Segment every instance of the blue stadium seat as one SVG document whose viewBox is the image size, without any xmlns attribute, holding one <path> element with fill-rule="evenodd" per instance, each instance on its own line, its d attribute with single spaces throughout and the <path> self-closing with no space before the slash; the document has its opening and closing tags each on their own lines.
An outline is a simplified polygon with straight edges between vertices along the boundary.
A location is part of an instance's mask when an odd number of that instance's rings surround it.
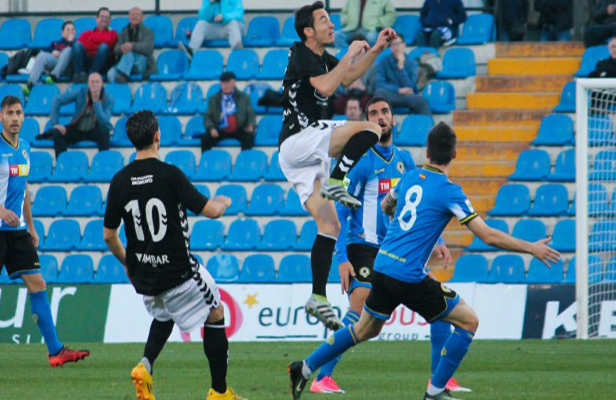
<svg viewBox="0 0 616 400">
<path fill-rule="evenodd" d="M 209 258 L 206 268 L 217 282 L 222 283 L 228 283 L 237 281 L 240 273 L 239 262 L 235 256 L 227 254 L 216 254 Z"/>
<path fill-rule="evenodd" d="M 54 174 L 48 179 L 52 182 L 79 182 L 83 181 L 88 172 L 88 164 L 89 166 L 88 158 L 85 152 L 77 150 L 69 151 L 61 153 L 57 160 Z"/>
<path fill-rule="evenodd" d="M 232 160 L 230 154 L 224 150 L 209 150 L 202 153 L 199 167 L 194 179 L 198 181 L 222 181 L 228 178 L 232 170 Z"/>
<path fill-rule="evenodd" d="M 435 49 L 431 47 L 417 47 L 408 53 L 408 57 L 417 59 L 418 60 L 424 55 L 430 53 L 428 54 L 433 54 L 438 57 L 440 58 L 440 54 L 439 54 L 438 50 Z M 381 53 L 382 54 L 385 52 Z"/>
<path fill-rule="evenodd" d="M 410 14 L 406 14 L 404 15 L 398 15 L 396 19 L 392 28 L 397 32 L 402 34 L 404 37 L 407 45 L 412 45 L 416 40 L 417 35 L 421 29 L 421 24 L 419 16 Z"/>
<path fill-rule="evenodd" d="M 605 272 L 604 281 L 613 283 L 616 282 L 616 257 L 613 257 L 608 261 Z"/>
<path fill-rule="evenodd" d="M 563 264 L 562 260 L 556 263 L 550 263 L 550 269 L 541 261 L 535 258 L 533 258 L 530 263 L 527 279 L 527 283 L 532 284 L 538 284 L 561 283 L 563 280 Z"/>
<path fill-rule="evenodd" d="M 74 20 L 73 20 L 76 30 L 76 38 L 78 39 L 84 31 L 88 30 L 92 30 L 96 28 L 96 21 L 94 17 L 82 17 Z"/>
<path fill-rule="evenodd" d="M 1 69 L 6 65 L 7 65 L 9 60 L 9 56 L 6 53 L 0 52 L 0 69 Z"/>
<path fill-rule="evenodd" d="M 447 114 L 455 110 L 455 91 L 453 85 L 446 81 L 431 81 L 424 89 L 423 96 L 427 98 L 433 113 L 440 114 Z"/>
<path fill-rule="evenodd" d="M 611 200 L 609 204 L 610 205 L 606 207 L 607 209 L 607 213 L 612 217 L 616 217 L 616 188 L 612 193 Z"/>
<path fill-rule="evenodd" d="M 224 226 L 222 222 L 218 220 L 211 220 L 200 220 L 195 223 L 192 230 L 190 241 L 190 246 L 191 250 L 196 251 L 206 250 L 211 251 L 215 250 L 221 247 L 224 241 Z"/>
<path fill-rule="evenodd" d="M 31 41 L 31 28 L 29 20 L 23 19 L 12 18 L 10 19 L 5 19 L 0 28 L 0 49 L 11 50 L 18 50 L 27 47 Z"/>
<path fill-rule="evenodd" d="M 589 283 L 599 283 L 603 278 L 603 264 L 600 258 L 594 255 L 588 255 L 588 270 Z M 576 283 L 576 257 L 573 257 L 570 261 L 568 267 L 565 278 L 565 283 Z"/>
<path fill-rule="evenodd" d="M 28 179 L 29 182 L 34 183 L 38 183 L 48 181 L 52 174 L 53 164 L 53 160 L 50 154 L 46 152 L 38 151 L 33 151 L 30 155 L 30 169 Z"/>
<path fill-rule="evenodd" d="M 244 46 L 251 47 L 270 47 L 274 45 L 280 36 L 280 26 L 277 18 L 272 16 L 257 16 L 252 19 L 249 25 L 246 35 L 243 39 Z"/>
<path fill-rule="evenodd" d="M 595 156 L 594 161 L 593 169 L 590 173 L 589 179 L 592 181 L 599 180 L 616 180 L 616 150 L 605 150 L 601 151 Z"/>
<path fill-rule="evenodd" d="M 101 212 L 103 202 L 101 189 L 97 186 L 93 185 L 76 186 L 71 193 L 71 197 L 65 212 L 64 215 L 69 216 L 80 216 L 89 217 L 97 215 Z"/>
<path fill-rule="evenodd" d="M 535 242 L 539 240 L 547 238 L 545 224 L 541 220 L 535 219 L 527 219 L 525 220 L 519 220 L 515 225 L 513 229 L 512 236 L 516 238 L 524 240 L 530 242 Z"/>
<path fill-rule="evenodd" d="M 66 209 L 68 196 L 65 188 L 61 186 L 56 186 L 50 185 L 48 186 L 42 186 L 37 190 L 35 199 L 32 205 L 32 215 L 36 217 L 46 216 L 53 217 L 61 215 Z"/>
<path fill-rule="evenodd" d="M 108 248 L 104 240 L 103 235 L 103 219 L 96 219 L 88 222 L 84 229 L 83 237 L 77 247 L 77 250 L 84 251 L 104 251 Z"/>
<path fill-rule="evenodd" d="M 524 261 L 522 257 L 518 255 L 500 255 L 493 260 L 490 272 L 488 277 L 488 281 L 494 283 L 525 283 L 525 274 Z"/>
<path fill-rule="evenodd" d="M 255 146 L 277 146 L 280 134 L 282 127 L 282 120 L 281 116 L 270 115 L 266 115 L 258 122 L 255 140 Z"/>
<path fill-rule="evenodd" d="M 534 203 L 528 214 L 532 216 L 565 216 L 569 205 L 568 192 L 565 186 L 560 184 L 545 184 L 538 188 L 535 196 Z"/>
<path fill-rule="evenodd" d="M 295 17 L 288 17 L 285 21 L 283 25 L 281 34 L 280 38 L 276 42 L 277 46 L 284 47 L 290 47 L 295 41 L 301 41 L 295 29 Z"/>
<path fill-rule="evenodd" d="M 39 260 L 41 268 L 41 273 L 45 282 L 49 284 L 57 283 L 59 270 L 57 260 L 55 256 L 47 254 L 39 254 Z"/>
<path fill-rule="evenodd" d="M 603 215 L 607 213 L 609 209 L 608 204 L 608 195 L 606 187 L 602 184 L 594 183 L 589 183 L 588 188 L 588 212 L 591 217 L 595 217 Z"/>
<path fill-rule="evenodd" d="M 115 31 L 119 34 L 120 34 L 123 28 L 127 26 L 130 22 L 128 17 L 124 17 L 114 16 L 111 21 L 110 25 L 110 29 L 114 30 Z"/>
<path fill-rule="evenodd" d="M 200 85 L 193 83 L 183 83 L 176 86 L 172 90 L 167 113 L 171 114 L 186 115 L 195 115 L 203 106 L 203 93 Z M 181 124 L 179 132 L 181 133 Z"/>
<path fill-rule="evenodd" d="M 225 70 L 234 72 L 238 80 L 247 80 L 256 78 L 259 71 L 259 58 L 257 52 L 252 49 L 236 49 L 231 52 L 228 58 Z"/>
<path fill-rule="evenodd" d="M 600 114 L 592 114 L 588 116 L 588 145 L 592 147 L 601 146 L 616 146 L 616 138 L 614 134 L 614 130 L 612 127 L 612 122 L 609 116 Z"/>
<path fill-rule="evenodd" d="M 274 49 L 267 52 L 264 58 L 262 67 L 256 79 L 265 80 L 277 80 L 282 79 L 288 64 L 288 50 L 280 49 Z"/>
<path fill-rule="evenodd" d="M 26 104 L 24 111 L 26 115 L 49 115 L 51 112 L 51 105 L 53 98 L 59 95 L 60 91 L 56 85 L 37 85 L 32 88 L 27 105 Z"/>
<path fill-rule="evenodd" d="M 275 267 L 273 258 L 269 255 L 261 254 L 256 254 L 248 256 L 244 261 L 241 272 L 240 271 L 239 282 L 246 283 L 273 283 L 275 280 Z"/>
<path fill-rule="evenodd" d="M 272 155 L 268 170 L 265 176 L 265 181 L 285 181 L 286 179 L 280 167 L 279 162 L 279 154 L 276 150 Z"/>
<path fill-rule="evenodd" d="M 196 173 L 196 165 L 197 165 L 195 156 L 193 152 L 188 150 L 173 150 L 168 153 L 165 158 L 165 162 L 173 165 L 177 167 L 184 172 L 188 178 L 192 178 Z"/>
<path fill-rule="evenodd" d="M 343 28 L 342 27 L 341 15 L 337 13 L 333 13 L 328 16 L 330 16 L 330 20 L 334 25 L 334 30 L 337 31 Z"/>
<path fill-rule="evenodd" d="M 569 219 L 565 219 L 557 222 L 555 226 L 553 235 L 552 236 L 551 247 L 559 251 L 564 252 L 574 252 L 576 247 L 576 238 L 575 234 L 576 230 L 575 224 L 575 220 Z"/>
<path fill-rule="evenodd" d="M 218 188 L 216 192 L 216 196 L 223 195 L 231 198 L 232 202 L 231 206 L 226 210 L 225 215 L 235 215 L 239 213 L 243 213 L 245 211 L 247 202 L 247 196 L 246 191 L 243 185 L 228 184 L 226 185 L 222 185 Z"/>
<path fill-rule="evenodd" d="M 35 229 L 39 238 L 41 245 L 44 241 L 45 237 L 45 230 L 44 225 L 42 221 L 37 219 L 34 219 L 33 221 Z"/>
<path fill-rule="evenodd" d="M 509 176 L 509 180 L 516 181 L 537 181 L 544 180 L 550 172 L 550 158 L 548 154 L 545 150 L 535 149 L 529 149 L 521 152 L 518 158 L 515 172 Z"/>
<path fill-rule="evenodd" d="M 151 75 L 149 79 L 155 81 L 173 81 L 180 80 L 188 70 L 188 64 L 189 64 L 187 56 L 185 52 L 181 50 L 165 50 L 160 53 L 157 60 L 158 73 Z"/>
<path fill-rule="evenodd" d="M 436 77 L 440 79 L 464 79 L 476 75 L 476 63 L 474 53 L 471 49 L 465 48 L 450 48 L 445 51 L 442 62 L 443 68 L 441 71 L 437 73 Z"/>
<path fill-rule="evenodd" d="M 616 250 L 616 221 L 612 220 L 601 220 L 593 224 L 589 239 L 589 252 L 607 252 Z"/>
<path fill-rule="evenodd" d="M 254 250 L 260 242 L 261 238 L 261 233 L 257 221 L 250 219 L 237 219 L 231 223 L 225 242 L 222 247 L 223 250 L 230 251 L 243 251 Z"/>
<path fill-rule="evenodd" d="M 574 113 L 576 110 L 576 83 L 573 81 L 567 83 L 563 88 L 560 99 L 559 104 L 554 108 L 553 112 L 560 113 Z"/>
<path fill-rule="evenodd" d="M 563 150 L 558 156 L 556 160 L 554 172 L 548 175 L 547 180 L 551 181 L 566 182 L 574 182 L 576 173 L 575 164 L 575 149 Z"/>
<path fill-rule="evenodd" d="M 258 245 L 257 249 L 261 251 L 288 251 L 292 250 L 296 243 L 297 239 L 297 229 L 296 225 L 293 221 L 284 219 L 274 220 L 267 223 L 265 227 L 263 237 L 260 244 Z"/>
<path fill-rule="evenodd" d="M 485 244 L 478 236 L 474 236 L 473 241 L 466 250 L 469 251 L 476 252 L 499 251 L 496 247 Z M 501 219 L 486 219 L 485 223 L 492 228 L 508 234 L 509 232 L 508 226 L 506 221 Z"/>
<path fill-rule="evenodd" d="M 177 144 L 181 141 L 182 126 L 180 121 L 177 117 L 173 116 L 159 116 L 158 119 L 159 126 L 161 133 L 161 146 L 172 146 Z"/>
<path fill-rule="evenodd" d="M 70 283 L 74 284 L 79 283 L 89 283 L 93 280 L 94 276 L 93 260 L 89 255 L 77 254 L 71 254 L 66 257 L 62 263 L 58 277 L 57 283 L 61 283 L 65 284 Z"/>
<path fill-rule="evenodd" d="M 25 140 L 29 143 L 32 144 L 35 139 L 34 139 L 40 132 L 40 125 L 36 119 L 30 117 L 26 117 L 22 126 L 19 136 L 20 138 Z"/>
<path fill-rule="evenodd" d="M 230 181 L 255 182 L 261 179 L 266 174 L 268 163 L 267 156 L 262 150 L 245 150 L 240 152 L 236 160 L 232 174 L 228 178 Z"/>
<path fill-rule="evenodd" d="M 456 262 L 454 274 L 450 282 L 488 282 L 488 262 L 484 256 L 472 254 L 470 255 L 463 255 Z"/>
<path fill-rule="evenodd" d="M 200 115 L 196 115 L 190 119 L 186 125 L 185 131 L 180 143 L 183 146 L 188 146 L 193 147 L 200 146 L 201 141 L 200 137 L 204 134 L 205 130 L 204 123 L 204 118 Z"/>
<path fill-rule="evenodd" d="M 75 220 L 69 219 L 56 219 L 51 224 L 48 231 L 47 237 L 44 244 L 39 246 L 42 251 L 70 251 L 75 249 L 76 245 L 80 242 L 81 234 L 79 223 Z"/>
<path fill-rule="evenodd" d="M 109 83 L 105 85 L 105 90 L 110 93 L 114 100 L 113 109 L 112 111 L 114 115 L 119 115 L 130 112 L 132 100 L 132 95 L 131 90 L 128 84 Z"/>
<path fill-rule="evenodd" d="M 175 47 L 181 42 L 186 46 L 189 44 L 190 40 L 187 33 L 190 33 L 191 35 L 198 20 L 198 17 L 194 16 L 186 17 L 181 19 L 178 23 L 176 30 L 175 39 L 174 37 L 173 47 Z"/>
<path fill-rule="evenodd" d="M 281 215 L 286 216 L 305 216 L 309 214 L 301 205 L 299 197 L 296 192 L 292 188 L 288 192 L 287 197 L 284 208 L 281 211 Z"/>
<path fill-rule="evenodd" d="M 269 113 L 278 108 L 274 107 L 267 107 L 258 105 L 258 101 L 264 94 L 266 90 L 274 90 L 268 83 L 252 83 L 247 85 L 244 89 L 244 93 L 250 96 L 251 104 L 254 111 L 259 115 Z M 280 117 L 280 113 L 276 116 Z"/>
<path fill-rule="evenodd" d="M 132 113 L 147 109 L 157 114 L 164 112 L 167 108 L 167 92 L 164 86 L 156 82 L 154 83 L 147 83 L 140 85 L 135 94 L 133 104 L 131 108 Z"/>
<path fill-rule="evenodd" d="M 312 281 L 312 276 L 311 272 L 310 259 L 307 255 L 299 254 L 291 254 L 286 256 L 281 260 L 276 281 L 282 283 L 308 283 Z"/>
<path fill-rule="evenodd" d="M 85 182 L 110 182 L 115 174 L 124 167 L 124 160 L 122 155 L 119 151 L 111 150 L 106 151 L 100 151 L 94 155 L 89 174 L 85 178 Z"/>
<path fill-rule="evenodd" d="M 129 279 L 126 273 L 124 266 L 119 262 L 115 256 L 107 254 L 100 259 L 93 281 L 93 283 L 119 284 L 124 283 L 130 283 Z"/>
<path fill-rule="evenodd" d="M 132 144 L 129 139 L 127 134 L 126 127 L 127 117 L 122 117 L 117 121 L 115 125 L 113 134 L 110 141 L 111 146 L 116 147 L 132 147 Z"/>
<path fill-rule="evenodd" d="M 219 78 L 223 71 L 223 58 L 219 51 L 215 50 L 204 50 L 194 53 L 189 70 L 184 75 L 185 80 L 213 80 Z"/>
<path fill-rule="evenodd" d="M 62 39 L 61 31 L 62 31 L 63 20 L 58 18 L 44 18 L 37 22 L 32 41 L 31 41 L 28 48 L 39 49 L 45 49 L 49 47 L 53 41 L 58 41 Z"/>
<path fill-rule="evenodd" d="M 5 268 L 1 268 L 3 269 L 0 269 L 0 285 L 6 284 L 10 284 L 12 283 L 10 278 L 9 277 Z"/>
<path fill-rule="evenodd" d="M 542 120 L 537 137 L 531 144 L 535 146 L 559 146 L 574 145 L 574 131 L 573 122 L 569 116 L 558 114 L 554 114 L 544 117 Z"/>
<path fill-rule="evenodd" d="M 468 16 L 463 26 L 461 35 L 457 38 L 456 45 L 477 45 L 489 43 L 493 37 L 495 31 L 493 15 L 488 14 L 476 14 Z"/>
<path fill-rule="evenodd" d="M 595 68 L 597 63 L 601 60 L 610 58 L 610 54 L 607 45 L 600 45 L 586 48 L 583 55 L 581 64 L 579 69 L 574 76 L 579 77 L 587 77 Z"/>
<path fill-rule="evenodd" d="M 299 237 L 296 245 L 295 246 L 295 251 L 309 251 L 311 250 L 318 231 L 316 224 L 314 220 L 310 220 L 305 222 L 301 229 Z"/>
<path fill-rule="evenodd" d="M 216 83 L 211 85 L 210 85 L 207 91 L 205 98 L 205 105 L 204 111 L 207 110 L 208 103 L 209 98 L 221 91 L 220 83 Z"/>
<path fill-rule="evenodd" d="M 21 86 L 16 84 L 5 84 L 0 86 L 0 103 L 4 97 L 9 96 L 13 96 L 17 97 L 21 100 L 22 104 L 25 104 L 25 98 Z M 5 23 L 7 22 L 9 21 L 5 21 Z"/>
<path fill-rule="evenodd" d="M 153 15 L 148 17 L 143 21 L 144 25 L 150 28 L 154 33 L 154 44 L 156 48 L 160 48 L 167 47 L 173 44 L 173 24 L 171 19 L 169 16 L 161 15 Z"/>
<path fill-rule="evenodd" d="M 427 142 L 427 135 L 434 125 L 434 122 L 431 116 L 416 114 L 411 114 L 406 117 L 403 122 L 398 135 L 394 137 L 395 144 L 401 146 L 412 146 L 425 147 Z"/>
<path fill-rule="evenodd" d="M 284 191 L 278 184 L 262 184 L 255 188 L 252 194 L 250 204 L 245 213 L 248 216 L 272 216 L 278 214 L 279 210 L 283 208 L 284 204 Z"/>
<path fill-rule="evenodd" d="M 498 192 L 494 208 L 488 212 L 488 215 L 493 216 L 518 216 L 526 214 L 530 207 L 530 193 L 528 188 L 526 185 L 518 184 L 508 184 L 501 187 Z"/>
</svg>

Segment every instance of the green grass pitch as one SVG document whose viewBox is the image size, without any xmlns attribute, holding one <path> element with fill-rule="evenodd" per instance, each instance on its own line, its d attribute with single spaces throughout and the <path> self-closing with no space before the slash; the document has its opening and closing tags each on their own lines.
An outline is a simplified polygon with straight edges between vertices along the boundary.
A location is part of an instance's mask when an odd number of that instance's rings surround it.
<svg viewBox="0 0 616 400">
<path fill-rule="evenodd" d="M 583 342 L 571 340 L 555 341 L 526 340 L 522 341 L 477 341 L 473 343 L 466 359 L 456 375 L 462 384 L 472 388 L 475 392 L 458 396 L 463 399 L 613 399 L 616 379 L 616 340 L 600 340 Z M 41 345 L 0 345 L 0 399 L 135 399 L 134 390 L 129 378 L 130 370 L 141 357 L 143 344 L 94 344 L 73 347 L 89 348 L 93 354 L 85 361 L 55 369 L 50 368 L 45 358 L 45 348 Z M 335 377 L 347 395 L 310 395 L 308 385 L 303 399 L 369 400 L 374 399 L 421 399 L 429 376 L 430 351 L 429 342 L 369 342 L 350 351 L 339 365 Z M 238 393 L 252 400 L 290 399 L 286 366 L 290 361 L 304 358 L 318 343 L 284 343 L 232 343 L 228 381 Z M 154 384 L 157 400 L 205 399 L 210 380 L 207 363 L 200 343 L 169 343 L 155 365 Z"/>
</svg>

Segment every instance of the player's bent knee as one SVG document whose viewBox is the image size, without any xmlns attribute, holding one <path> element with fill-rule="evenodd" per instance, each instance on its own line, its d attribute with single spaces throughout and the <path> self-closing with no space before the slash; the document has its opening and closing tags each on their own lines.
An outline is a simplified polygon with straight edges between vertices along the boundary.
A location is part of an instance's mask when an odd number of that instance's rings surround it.
<svg viewBox="0 0 616 400">
<path fill-rule="evenodd" d="M 479 319 L 475 313 L 471 311 L 466 317 L 463 322 L 463 324 L 462 328 L 469 331 L 474 332 L 476 332 L 478 328 L 479 323 Z"/>
<path fill-rule="evenodd" d="M 208 317 L 207 322 L 211 323 L 215 323 L 221 321 L 224 317 L 224 307 L 222 303 L 217 307 L 211 309 Z"/>
<path fill-rule="evenodd" d="M 21 276 L 25 283 L 27 288 L 30 293 L 34 293 L 46 290 L 46 284 L 41 274 L 39 273 L 35 274 L 23 275 Z"/>
<path fill-rule="evenodd" d="M 317 227 L 319 233 L 337 238 L 339 234 L 341 227 L 340 223 L 337 219 L 334 221 L 316 221 Z"/>
</svg>

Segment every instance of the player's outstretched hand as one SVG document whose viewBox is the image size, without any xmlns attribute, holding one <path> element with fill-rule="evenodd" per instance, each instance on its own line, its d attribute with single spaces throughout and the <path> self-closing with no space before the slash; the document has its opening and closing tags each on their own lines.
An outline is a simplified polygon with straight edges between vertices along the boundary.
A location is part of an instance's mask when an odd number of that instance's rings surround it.
<svg viewBox="0 0 616 400">
<path fill-rule="evenodd" d="M 15 227 L 19 226 L 20 221 L 16 214 L 12 211 L 8 209 L 4 208 L 0 209 L 0 217 L 6 224 L 10 226 Z"/>
<path fill-rule="evenodd" d="M 389 45 L 389 44 L 393 39 L 397 37 L 397 35 L 395 31 L 391 28 L 385 28 L 380 32 L 377 40 L 375 44 L 375 48 L 380 51 L 382 51 L 386 49 Z"/>
<path fill-rule="evenodd" d="M 356 40 L 351 43 L 346 54 L 346 56 L 348 56 L 352 59 L 357 56 L 361 55 L 368 51 L 370 47 L 367 41 Z"/>
<path fill-rule="evenodd" d="M 215 201 L 220 203 L 224 205 L 226 209 L 227 208 L 230 207 L 232 202 L 231 198 L 221 195 L 219 195 L 214 198 Z"/>
<path fill-rule="evenodd" d="M 356 276 L 352 265 L 349 261 L 339 264 L 339 271 L 341 282 L 342 293 L 348 293 L 350 286 L 351 277 L 355 277 Z"/>
<path fill-rule="evenodd" d="M 442 259 L 444 269 L 448 268 L 451 261 L 451 254 L 449 250 L 446 245 L 442 244 L 439 244 L 435 246 L 434 252 L 436 256 L 438 259 Z"/>
<path fill-rule="evenodd" d="M 533 248 L 532 252 L 533 256 L 540 260 L 549 268 L 551 267 L 550 262 L 556 263 L 560 260 L 561 256 L 559 252 L 547 246 L 547 245 L 552 239 L 548 237 L 533 243 Z"/>
</svg>

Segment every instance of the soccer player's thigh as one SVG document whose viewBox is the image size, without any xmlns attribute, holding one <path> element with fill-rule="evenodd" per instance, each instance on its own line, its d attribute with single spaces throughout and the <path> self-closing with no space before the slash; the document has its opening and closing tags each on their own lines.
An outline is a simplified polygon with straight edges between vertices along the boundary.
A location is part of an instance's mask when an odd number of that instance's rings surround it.
<svg viewBox="0 0 616 400">
<path fill-rule="evenodd" d="M 443 316 L 442 320 L 469 331 L 474 332 L 478 329 L 479 320 L 474 310 L 462 299 L 461 298 L 459 302 L 444 318 Z"/>
<path fill-rule="evenodd" d="M 331 135 L 329 147 L 329 157 L 339 157 L 344 147 L 351 138 L 353 136 L 361 131 L 368 130 L 375 132 L 380 138 L 381 130 L 379 125 L 375 123 L 366 121 L 351 121 L 353 122 L 348 122 L 334 129 Z"/>
<path fill-rule="evenodd" d="M 41 273 L 39 258 L 29 233 L 25 230 L 16 231 L 5 232 L 6 237 L 5 244 L 5 255 L 4 260 L 9 276 L 18 276 L 22 278 L 29 292 L 34 293 L 47 289 Z"/>
<path fill-rule="evenodd" d="M 457 293 L 443 284 L 429 277 L 417 283 L 401 283 L 400 294 L 403 297 L 401 302 L 407 307 L 421 315 L 427 322 L 431 323 L 440 318 L 444 318 L 458 305 L 460 298 Z"/>
<path fill-rule="evenodd" d="M 356 327 L 356 332 L 361 339 L 359 340 L 366 340 L 377 335 L 385 322 L 389 319 L 392 313 L 400 305 L 396 288 L 391 285 L 392 279 L 375 271 L 372 281 L 372 287 L 365 302 L 364 310 Z"/>
<path fill-rule="evenodd" d="M 336 211 L 334 202 L 323 198 L 320 193 L 321 183 L 320 179 L 316 178 L 314 182 L 314 187 L 312 193 L 305 202 L 305 206 L 316 222 L 319 233 L 337 236 L 340 230 L 340 225 Z"/>
</svg>

